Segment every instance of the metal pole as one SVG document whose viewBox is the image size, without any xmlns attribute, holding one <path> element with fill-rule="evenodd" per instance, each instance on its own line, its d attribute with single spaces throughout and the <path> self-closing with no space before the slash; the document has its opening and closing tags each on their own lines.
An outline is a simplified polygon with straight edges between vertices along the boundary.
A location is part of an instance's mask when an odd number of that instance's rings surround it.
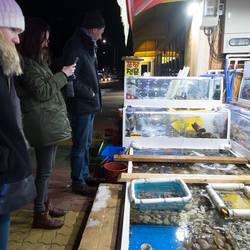
<svg viewBox="0 0 250 250">
<path fill-rule="evenodd" d="M 116 46 L 114 44 L 113 48 L 114 46 L 114 71 L 116 68 Z"/>
</svg>

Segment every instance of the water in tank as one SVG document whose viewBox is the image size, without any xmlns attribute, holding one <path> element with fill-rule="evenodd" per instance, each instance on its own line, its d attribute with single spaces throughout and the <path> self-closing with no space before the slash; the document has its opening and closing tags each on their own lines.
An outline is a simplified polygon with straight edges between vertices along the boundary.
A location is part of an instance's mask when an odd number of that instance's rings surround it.
<svg viewBox="0 0 250 250">
<path fill-rule="evenodd" d="M 144 77 L 127 77 L 126 80 L 126 99 L 156 99 L 179 100 L 219 100 L 221 97 L 221 85 L 220 78 L 182 78 L 160 77 L 152 77 L 148 78 Z"/>
<path fill-rule="evenodd" d="M 126 137 L 132 137 L 136 135 L 139 137 L 166 137 L 170 138 L 173 137 L 196 138 L 215 138 L 222 139 L 227 138 L 227 131 L 228 111 L 217 111 L 209 109 L 174 109 L 173 112 L 171 108 L 133 107 L 128 107 L 126 111 Z"/>
</svg>

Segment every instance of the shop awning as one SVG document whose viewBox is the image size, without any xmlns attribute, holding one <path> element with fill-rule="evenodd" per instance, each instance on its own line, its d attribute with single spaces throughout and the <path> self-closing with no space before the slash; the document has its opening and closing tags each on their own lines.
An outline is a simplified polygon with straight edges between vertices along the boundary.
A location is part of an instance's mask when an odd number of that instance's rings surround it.
<svg viewBox="0 0 250 250">
<path fill-rule="evenodd" d="M 127 44 L 129 29 L 132 29 L 133 21 L 134 16 L 135 16 L 142 12 L 160 3 L 165 2 L 172 2 L 176 0 L 117 0 L 117 2 L 121 9 L 121 17 L 124 27 L 125 40 L 125 44 Z"/>
<path fill-rule="evenodd" d="M 130 10 L 132 11 L 134 16 L 138 15 L 139 13 L 148 9 L 162 2 L 166 2 L 163 0 L 126 0 L 132 2 L 133 2 L 133 9 Z"/>
<path fill-rule="evenodd" d="M 190 18 L 187 14 L 187 10 L 189 5 L 188 1 L 176 2 L 166 3 L 161 3 L 157 5 L 142 12 L 136 16 L 134 16 L 132 32 L 133 38 L 133 48 L 134 56 L 145 57 L 154 57 L 160 52 L 163 47 L 175 40 L 178 40 L 177 37 L 185 28 L 187 23 Z"/>
<path fill-rule="evenodd" d="M 125 44 L 127 44 L 129 29 L 133 30 L 132 29 L 134 19 L 137 15 L 151 8 L 156 6 L 161 3 L 167 3 L 183 1 L 188 1 L 186 0 L 117 0 L 118 5 L 121 7 L 121 17 L 123 24 L 124 28 L 125 40 Z"/>
</svg>

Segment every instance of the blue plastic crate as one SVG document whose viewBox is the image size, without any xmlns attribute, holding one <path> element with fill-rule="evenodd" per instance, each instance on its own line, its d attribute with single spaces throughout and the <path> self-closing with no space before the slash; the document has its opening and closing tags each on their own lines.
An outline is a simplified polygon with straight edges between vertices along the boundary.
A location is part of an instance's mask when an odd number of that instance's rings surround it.
<svg viewBox="0 0 250 250">
<path fill-rule="evenodd" d="M 139 209 L 144 210 L 163 210 L 168 209 L 179 210 L 184 209 L 186 204 L 192 197 L 190 192 L 187 186 L 184 181 L 178 178 L 162 178 L 160 179 L 139 179 L 131 181 L 130 188 L 130 195 L 131 201 L 135 203 Z M 150 195 L 149 198 L 142 195 L 147 193 Z"/>
<path fill-rule="evenodd" d="M 106 146 L 104 150 L 102 151 L 101 156 L 102 164 L 104 164 L 108 162 L 112 162 L 115 160 L 113 159 L 115 154 L 126 154 L 126 147 L 110 146 Z"/>
<path fill-rule="evenodd" d="M 99 148 L 97 159 L 101 159 L 102 155 L 101 157 L 101 154 L 106 147 L 109 146 L 113 146 L 113 144 L 112 143 L 108 143 L 106 138 L 101 144 Z"/>
</svg>

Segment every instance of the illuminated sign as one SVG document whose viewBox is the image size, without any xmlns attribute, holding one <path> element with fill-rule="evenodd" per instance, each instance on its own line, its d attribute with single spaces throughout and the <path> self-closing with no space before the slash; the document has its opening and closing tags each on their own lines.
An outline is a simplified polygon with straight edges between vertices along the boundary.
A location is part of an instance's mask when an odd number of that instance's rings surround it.
<svg viewBox="0 0 250 250">
<path fill-rule="evenodd" d="M 125 63 L 125 76 L 141 76 L 141 61 L 139 60 L 126 60 Z"/>
</svg>

